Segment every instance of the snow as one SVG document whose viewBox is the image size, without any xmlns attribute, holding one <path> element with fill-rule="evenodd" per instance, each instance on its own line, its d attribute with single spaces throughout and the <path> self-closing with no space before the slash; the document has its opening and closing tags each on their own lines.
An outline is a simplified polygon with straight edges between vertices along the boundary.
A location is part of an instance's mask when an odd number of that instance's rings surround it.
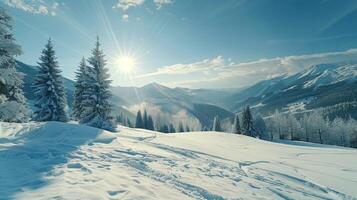
<svg viewBox="0 0 357 200">
<path fill-rule="evenodd" d="M 357 150 L 346 148 L 300 142 L 270 142 L 235 134 L 212 132 L 200 132 L 165 134 L 139 129 L 119 127 L 120 132 L 113 133 L 98 129 L 76 124 L 67 124 L 58 122 L 38 123 L 33 122 L 20 124 L 1 122 L 0 127 L 0 199 L 162 199 L 352 199 L 357 198 Z"/>
</svg>

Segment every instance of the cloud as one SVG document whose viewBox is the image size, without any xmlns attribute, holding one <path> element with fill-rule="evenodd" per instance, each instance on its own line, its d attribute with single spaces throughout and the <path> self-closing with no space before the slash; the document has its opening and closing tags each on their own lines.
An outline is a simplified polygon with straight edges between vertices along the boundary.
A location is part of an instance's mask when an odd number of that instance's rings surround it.
<svg viewBox="0 0 357 200">
<path fill-rule="evenodd" d="M 183 79 L 181 75 L 180 80 L 170 79 L 174 81 L 166 82 L 166 85 L 194 87 L 192 86 L 203 87 L 226 87 L 230 85 L 239 85 L 241 86 L 253 84 L 261 80 L 267 79 L 286 74 L 293 74 L 304 70 L 313 65 L 325 63 L 331 63 L 348 62 L 357 63 L 357 49 L 351 49 L 346 51 L 322 53 L 271 58 L 258 60 L 249 62 L 237 63 L 231 62 L 230 59 L 225 59 L 221 56 L 211 59 L 207 59 L 198 62 L 187 64 L 177 64 L 158 68 L 157 71 L 150 73 L 138 76 L 139 78 L 157 76 L 166 77 L 181 74 L 185 74 Z M 194 75 L 191 73 L 197 73 Z"/>
<path fill-rule="evenodd" d="M 58 8 L 58 3 L 55 1 L 51 1 L 53 2 L 52 4 L 44 0 L 4 0 L 3 3 L 8 6 L 11 7 L 19 9 L 23 11 L 35 14 L 50 15 L 48 14 L 55 15 Z"/>
<path fill-rule="evenodd" d="M 223 67 L 224 65 L 224 60 L 222 56 L 217 56 L 217 57 L 211 60 L 210 59 L 206 59 L 198 62 L 186 64 L 176 64 L 168 66 L 166 66 L 158 68 L 156 72 L 148 73 L 146 74 L 140 75 L 137 77 L 147 77 L 160 75 L 171 74 L 187 74 L 191 73 L 196 72 L 211 70 L 215 68 Z"/>
<path fill-rule="evenodd" d="M 122 16 L 122 20 L 126 22 L 129 20 L 129 15 L 125 14 L 123 15 Z"/>
<path fill-rule="evenodd" d="M 161 9 L 162 7 L 163 6 L 167 4 L 171 4 L 175 1 L 171 0 L 155 0 L 152 2 L 154 2 L 157 8 L 157 9 Z"/>
<path fill-rule="evenodd" d="M 140 6 L 146 1 L 144 0 L 118 0 L 117 4 L 112 8 L 119 8 L 123 10 L 124 11 L 128 10 L 131 7 L 135 7 Z"/>
<path fill-rule="evenodd" d="M 112 7 L 115 9 L 116 8 L 120 9 L 124 11 L 127 11 L 129 8 L 134 7 L 138 7 L 142 6 L 145 2 L 147 0 L 118 0 L 116 4 Z M 166 5 L 174 3 L 174 0 L 152 0 L 152 1 L 155 5 L 157 9 L 161 9 L 164 5 Z"/>
</svg>

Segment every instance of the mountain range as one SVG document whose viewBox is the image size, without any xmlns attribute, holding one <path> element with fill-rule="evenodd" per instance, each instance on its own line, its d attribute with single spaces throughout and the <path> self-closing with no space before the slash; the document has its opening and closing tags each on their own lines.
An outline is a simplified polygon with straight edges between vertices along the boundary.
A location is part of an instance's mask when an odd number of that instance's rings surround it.
<svg viewBox="0 0 357 200">
<path fill-rule="evenodd" d="M 124 87 L 116 86 L 112 87 L 114 111 L 115 115 L 123 114 L 133 121 L 137 110 L 146 108 L 149 114 L 161 119 L 164 124 L 166 121 L 182 122 L 193 127 L 209 127 L 216 115 L 222 119 L 230 119 L 237 113 L 241 111 L 244 106 L 249 105 L 255 112 L 263 116 L 267 116 L 272 114 L 276 110 L 295 113 L 308 111 L 338 104 L 340 103 L 357 101 L 357 65 L 348 63 L 336 63 L 334 64 L 323 64 L 315 65 L 303 71 L 290 75 L 285 75 L 261 81 L 251 86 L 240 89 L 191 89 L 178 87 L 174 88 L 167 87 L 156 83 L 151 83 L 142 87 Z M 32 92 L 33 78 L 39 68 L 18 62 L 18 70 L 25 74 L 24 85 L 25 96 L 33 103 L 34 97 Z M 69 107 L 73 104 L 74 81 L 64 78 Z M 353 117 L 357 117 L 357 108 L 349 111 Z"/>
</svg>

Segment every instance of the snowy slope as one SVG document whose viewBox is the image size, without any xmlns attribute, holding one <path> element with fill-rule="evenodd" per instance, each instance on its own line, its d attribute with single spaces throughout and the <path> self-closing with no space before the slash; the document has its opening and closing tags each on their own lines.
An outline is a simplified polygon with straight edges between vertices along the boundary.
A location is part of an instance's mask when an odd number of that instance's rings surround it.
<svg viewBox="0 0 357 200">
<path fill-rule="evenodd" d="M 50 122 L 21 124 L 0 123 L 0 199 L 162 199 L 353 199 L 357 197 L 357 151 L 352 149 L 297 142 L 291 144 L 273 143 L 243 136 L 224 133 L 202 132 L 171 134 L 167 135 L 149 131 L 120 127 L 121 132 L 113 133 L 79 125 Z"/>
</svg>

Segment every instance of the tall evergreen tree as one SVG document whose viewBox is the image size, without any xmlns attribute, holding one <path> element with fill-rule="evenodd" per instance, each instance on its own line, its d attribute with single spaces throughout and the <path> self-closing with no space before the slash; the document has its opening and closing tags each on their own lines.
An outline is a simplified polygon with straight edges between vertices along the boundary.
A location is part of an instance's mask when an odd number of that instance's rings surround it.
<svg viewBox="0 0 357 200">
<path fill-rule="evenodd" d="M 185 132 L 182 122 L 179 122 L 178 132 Z"/>
<path fill-rule="evenodd" d="M 240 115 L 236 114 L 234 120 L 233 126 L 232 130 L 233 128 L 232 132 L 237 134 L 241 134 L 241 130 L 240 125 L 239 116 Z"/>
<path fill-rule="evenodd" d="M 110 86 L 111 80 L 109 80 L 110 74 L 109 76 L 108 69 L 105 67 L 106 63 L 102 50 L 100 48 L 100 44 L 98 36 L 97 40 L 91 56 L 88 60 L 89 68 L 90 79 L 91 79 L 88 90 L 83 94 L 85 99 L 84 103 L 86 105 L 83 112 L 83 116 L 80 122 L 87 125 L 108 130 L 115 130 L 115 125 L 113 117 L 111 114 L 112 106 L 110 103 L 110 99 L 112 95 L 110 91 Z"/>
<path fill-rule="evenodd" d="M 148 129 L 148 117 L 146 109 L 144 110 L 143 119 L 143 127 L 144 129 Z"/>
<path fill-rule="evenodd" d="M 222 131 L 222 130 L 219 118 L 217 117 L 219 116 L 215 116 L 214 119 L 213 124 L 212 131 L 217 131 L 218 132 Z"/>
<path fill-rule="evenodd" d="M 35 112 L 35 119 L 39 121 L 60 121 L 64 122 L 68 121 L 68 117 L 66 112 L 67 108 L 67 104 L 65 92 L 63 84 L 63 79 L 61 75 L 61 71 L 56 60 L 55 51 L 51 39 L 49 39 L 43 50 L 40 58 L 39 67 L 39 71 L 35 78 L 34 89 L 34 93 L 36 97 L 35 107 L 38 109 Z"/>
<path fill-rule="evenodd" d="M 154 130 L 155 128 L 154 127 L 154 123 L 152 117 L 149 115 L 147 122 L 147 126 L 146 124 L 147 127 L 145 127 L 149 130 Z"/>
<path fill-rule="evenodd" d="M 76 81 L 74 86 L 75 88 L 74 94 L 73 115 L 75 119 L 80 120 L 83 118 L 83 113 L 85 109 L 86 105 L 86 101 L 89 96 L 85 93 L 90 89 L 90 85 L 91 77 L 90 79 L 89 69 L 87 65 L 84 57 L 83 57 L 81 62 L 80 63 L 78 71 L 76 73 Z"/>
<path fill-rule="evenodd" d="M 244 135 L 253 136 L 254 136 L 254 133 L 253 120 L 251 112 L 249 106 L 248 106 L 244 108 L 242 119 L 242 131 Z"/>
<path fill-rule="evenodd" d="M 136 118 L 135 128 L 144 128 L 144 124 L 143 120 L 140 109 L 137 113 Z"/>
<path fill-rule="evenodd" d="M 23 82 L 23 75 L 16 70 L 16 62 L 14 57 L 21 54 L 21 48 L 16 42 L 12 33 L 12 19 L 3 8 L 0 8 L 0 121 L 15 122 L 26 122 L 28 119 L 28 110 L 26 104 L 26 99 L 23 94 L 22 88 Z"/>
</svg>

